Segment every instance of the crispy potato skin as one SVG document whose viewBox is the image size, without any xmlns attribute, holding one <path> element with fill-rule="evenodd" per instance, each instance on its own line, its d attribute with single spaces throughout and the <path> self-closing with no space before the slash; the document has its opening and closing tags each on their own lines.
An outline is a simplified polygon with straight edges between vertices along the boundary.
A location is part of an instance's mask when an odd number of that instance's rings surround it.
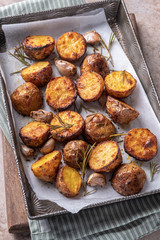
<svg viewBox="0 0 160 240">
<path fill-rule="evenodd" d="M 106 141 L 99 143 L 93 150 L 89 158 L 89 165 L 92 170 L 96 172 L 112 172 L 116 168 L 122 163 L 122 159 L 121 152 L 117 143 L 113 141 Z"/>
<path fill-rule="evenodd" d="M 124 147 L 126 152 L 131 156 L 137 159 L 137 160 L 148 161 L 152 159 L 157 153 L 157 140 L 156 136 L 147 129 L 143 128 L 134 128 L 127 133 L 124 140 Z"/>
<path fill-rule="evenodd" d="M 58 172 L 56 180 L 56 186 L 59 191 L 60 192 L 67 197 L 74 197 L 78 195 L 80 189 L 82 184 L 82 180 L 80 175 L 75 169 L 68 166 L 63 166 Z M 66 178 L 64 177 L 65 173 L 63 172 L 68 172 L 67 176 L 68 175 L 70 179 L 70 183 L 71 181 L 73 185 L 74 184 L 75 191 L 72 191 L 72 190 L 69 186 L 66 181 Z"/>
<path fill-rule="evenodd" d="M 57 140 L 61 142 L 67 141 L 71 140 L 75 138 L 81 134 L 84 128 L 84 121 L 82 117 L 76 112 L 72 111 L 64 111 L 59 113 L 59 116 L 65 123 L 72 124 L 74 125 L 70 128 L 62 130 L 62 128 L 60 128 L 56 130 L 51 130 L 52 137 Z M 52 120 L 50 124 L 52 125 L 61 126 L 62 126 L 57 117 L 57 113 Z"/>
<path fill-rule="evenodd" d="M 32 83 L 28 82 L 21 85 L 11 94 L 11 99 L 13 107 L 18 113 L 29 116 L 31 111 L 38 110 L 42 105 L 43 100 L 42 96 L 42 92 Z"/>
<path fill-rule="evenodd" d="M 43 60 L 49 56 L 53 50 L 55 46 L 55 40 L 54 38 L 50 36 L 37 35 L 33 35 L 25 38 L 22 43 L 23 48 L 27 56 L 28 56 L 32 59 L 37 60 Z"/>
<path fill-rule="evenodd" d="M 45 123 L 41 122 L 34 121 L 29 123 L 28 124 L 20 129 L 20 133 L 19 134 L 22 140 L 26 145 L 34 148 L 37 147 L 41 146 L 47 139 L 49 135 L 50 129 Z"/>
<path fill-rule="evenodd" d="M 139 113 L 138 111 L 127 104 L 121 101 L 110 96 L 108 96 L 107 99 L 106 104 L 106 108 L 109 115 L 110 113 L 110 115 L 112 119 L 115 123 L 123 124 L 127 124 L 131 121 L 132 121 L 138 117 Z"/>
<path fill-rule="evenodd" d="M 58 171 L 59 165 L 60 165 L 62 156 L 60 151 L 54 151 L 41 157 L 35 162 L 32 164 L 31 169 L 36 177 L 37 177 L 43 181 L 50 182 L 51 182 L 55 179 L 57 171 Z"/>
<path fill-rule="evenodd" d="M 34 63 L 30 66 L 25 68 L 21 71 L 21 75 L 23 79 L 27 82 L 31 82 L 37 86 L 37 87 L 41 87 L 46 85 L 49 81 L 51 79 L 52 71 L 52 67 L 50 63 L 46 61 L 44 62 L 38 62 Z"/>
<path fill-rule="evenodd" d="M 97 143 L 105 141 L 110 139 L 109 135 L 115 134 L 115 128 L 111 121 L 102 114 L 98 114 L 92 114 L 86 117 L 85 121 L 84 136 L 88 142 L 92 144 L 96 142 Z"/>
<path fill-rule="evenodd" d="M 137 165 L 133 163 L 128 163 L 130 164 L 123 164 L 120 166 L 118 168 L 114 173 L 111 180 L 111 184 L 114 189 L 120 194 L 124 196 L 129 196 L 134 194 L 138 194 L 142 189 L 146 180 L 146 176 L 145 172 L 142 168 Z"/>
<path fill-rule="evenodd" d="M 58 38 L 58 39 L 56 43 L 56 48 L 59 55 L 62 59 L 69 61 L 75 61 L 81 58 L 84 54 L 86 50 L 86 41 L 84 37 L 80 34 L 76 32 L 67 32 Z"/>
<path fill-rule="evenodd" d="M 116 98 L 123 98 L 127 97 L 132 93 L 136 86 L 136 81 L 130 73 L 126 71 L 116 71 L 118 72 L 113 72 L 107 75 L 105 79 L 105 87 L 108 94 L 108 95 L 112 96 Z"/>
<path fill-rule="evenodd" d="M 84 141 L 80 140 L 73 140 L 69 142 L 68 142 L 63 149 L 63 159 L 65 163 L 71 167 L 76 168 L 74 169 L 79 169 L 83 159 L 84 154 L 88 148 L 89 146 L 89 144 Z"/>
<path fill-rule="evenodd" d="M 77 88 L 79 96 L 85 101 L 89 102 L 96 101 L 98 99 L 99 99 L 103 92 L 104 86 L 104 82 L 101 76 L 95 72 L 86 72 L 82 74 L 77 81 Z"/>
<path fill-rule="evenodd" d="M 85 73 L 83 72 L 88 72 L 88 71 L 92 72 L 92 71 L 97 73 L 101 75 L 103 79 L 110 73 L 108 64 L 106 58 L 102 55 L 98 53 L 94 53 L 92 54 L 87 56 L 84 60 L 81 66 L 81 74 Z"/>
<path fill-rule="evenodd" d="M 75 102 L 77 95 L 77 91 L 75 86 L 72 80 L 64 76 L 65 77 L 57 77 L 51 80 L 47 85 L 47 87 L 45 93 L 46 100 L 49 106 L 50 106 L 55 110 L 63 110 L 69 107 Z"/>
</svg>

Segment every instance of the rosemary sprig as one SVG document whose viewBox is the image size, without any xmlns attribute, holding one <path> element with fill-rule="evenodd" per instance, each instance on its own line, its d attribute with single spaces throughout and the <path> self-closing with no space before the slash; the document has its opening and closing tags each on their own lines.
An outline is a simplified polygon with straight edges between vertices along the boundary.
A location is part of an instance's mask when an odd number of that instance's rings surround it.
<svg viewBox="0 0 160 240">
<path fill-rule="evenodd" d="M 82 103 L 80 104 L 79 109 L 76 104 L 77 103 L 74 104 L 75 108 L 80 115 L 82 111 L 83 108 L 86 112 L 87 113 L 88 112 L 95 113 L 95 111 L 87 107 Z"/>
<path fill-rule="evenodd" d="M 58 131 L 56 131 L 56 134 L 58 134 L 67 129 L 69 129 L 75 124 L 70 124 L 63 121 L 59 115 L 59 113 L 58 113 L 54 116 L 57 118 L 61 125 L 56 125 L 46 124 L 53 130 L 61 129 Z"/>
<path fill-rule="evenodd" d="M 83 195 L 83 197 L 87 195 L 96 191 L 98 190 L 96 188 L 90 191 L 86 191 Z"/>
<path fill-rule="evenodd" d="M 124 133 L 121 133 L 117 134 L 113 134 L 109 136 L 111 137 L 115 137 L 121 136 L 125 135 L 123 136 L 127 135 Z"/>
<path fill-rule="evenodd" d="M 24 68 L 20 69 L 20 70 L 10 73 L 10 75 L 13 75 L 21 72 Z"/>
<path fill-rule="evenodd" d="M 110 50 L 110 49 L 113 44 L 115 40 L 115 33 L 112 32 L 109 39 L 108 49 Z"/>
<path fill-rule="evenodd" d="M 105 41 L 102 39 L 102 36 L 101 38 L 101 42 L 102 44 L 106 49 L 109 55 L 110 63 L 111 61 L 112 66 L 114 66 L 113 61 L 113 59 L 110 52 L 110 49 L 113 43 L 114 42 L 109 42 L 110 47 L 106 45 Z"/>
<path fill-rule="evenodd" d="M 153 177 L 159 170 L 160 172 L 160 164 L 152 162 L 150 162 L 150 181 L 154 180 L 153 179 Z"/>
</svg>

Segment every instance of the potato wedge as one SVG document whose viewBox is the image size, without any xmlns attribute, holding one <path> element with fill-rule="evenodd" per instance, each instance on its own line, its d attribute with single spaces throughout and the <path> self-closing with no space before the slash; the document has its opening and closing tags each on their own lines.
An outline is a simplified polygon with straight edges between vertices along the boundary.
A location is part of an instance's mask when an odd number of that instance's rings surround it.
<svg viewBox="0 0 160 240">
<path fill-rule="evenodd" d="M 11 99 L 13 107 L 18 113 L 29 116 L 31 111 L 37 110 L 41 107 L 43 102 L 42 93 L 33 83 L 29 82 L 28 82 L 21 85 L 11 94 Z"/>
<path fill-rule="evenodd" d="M 20 134 L 19 134 L 22 140 L 26 145 L 34 148 L 37 147 L 41 146 L 47 139 L 49 135 L 50 130 L 49 126 L 42 122 L 34 121 L 29 123 L 28 124 L 20 129 Z"/>
<path fill-rule="evenodd" d="M 54 38 L 50 36 L 38 35 L 27 36 L 23 41 L 22 44 L 24 51 L 28 57 L 29 56 L 31 59 L 38 60 L 43 60 L 49 56 L 52 52 L 55 46 L 55 40 Z"/>
<path fill-rule="evenodd" d="M 65 163 L 71 167 L 76 168 L 74 169 L 79 169 L 81 164 L 82 163 L 85 152 L 88 150 L 89 146 L 89 144 L 84 141 L 80 140 L 72 140 L 65 145 L 63 149 L 63 159 Z"/>
<path fill-rule="evenodd" d="M 127 133 L 124 140 L 124 147 L 126 152 L 131 156 L 137 159 L 138 160 L 147 161 L 152 160 L 157 153 L 157 140 L 156 136 L 147 129 L 143 128 L 134 128 Z"/>
<path fill-rule="evenodd" d="M 79 173 L 75 169 L 70 167 L 66 165 L 67 166 L 62 167 L 59 171 L 57 175 L 56 182 L 56 186 L 59 191 L 60 192 L 67 197 L 74 197 L 78 194 L 82 184 L 82 179 Z"/>
<path fill-rule="evenodd" d="M 84 128 L 84 121 L 82 117 L 76 112 L 72 111 L 62 111 L 64 112 L 57 113 L 52 120 L 50 124 L 54 126 L 53 127 L 51 130 L 52 137 L 60 142 L 67 141 L 71 140 L 75 138 L 81 134 Z M 54 129 L 55 127 L 56 126 L 57 129 Z M 57 127 L 58 125 L 59 127 L 58 129 Z M 69 127 L 66 126 L 68 125 Z"/>
<path fill-rule="evenodd" d="M 51 79 L 52 71 L 52 67 L 50 63 L 46 61 L 41 61 L 43 62 L 38 62 L 34 63 L 30 66 L 25 68 L 21 71 L 21 75 L 23 79 L 27 82 L 31 82 L 37 86 L 37 87 L 41 87 L 46 85 L 49 81 Z"/>
<path fill-rule="evenodd" d="M 90 102 L 95 101 L 100 98 L 101 94 L 102 95 L 104 87 L 104 82 L 101 76 L 95 72 L 86 72 L 82 74 L 77 81 L 77 85 L 78 95 L 85 101 Z"/>
<path fill-rule="evenodd" d="M 85 121 L 84 136 L 89 143 L 94 144 L 92 143 L 97 143 L 105 141 L 110 139 L 110 135 L 115 134 L 115 128 L 111 121 L 102 114 L 96 113 L 98 114 L 92 114 L 86 117 Z"/>
<path fill-rule="evenodd" d="M 32 164 L 31 169 L 36 177 L 38 177 L 40 180 L 48 182 L 52 182 L 55 179 L 59 166 L 60 165 L 62 156 L 60 151 L 54 151 L 41 157 L 35 162 Z"/>
<path fill-rule="evenodd" d="M 107 99 L 106 104 L 106 108 L 108 113 L 111 117 L 114 122 L 116 123 L 123 124 L 127 124 L 131 121 L 132 121 L 138 117 L 139 113 L 138 111 L 127 104 L 121 101 L 110 96 L 108 96 Z"/>
<path fill-rule="evenodd" d="M 57 77 L 51 80 L 47 85 L 47 87 L 45 93 L 46 100 L 49 106 L 50 106 L 55 110 L 63 110 L 69 107 L 74 103 L 77 96 L 77 93 L 76 88 L 72 80 L 64 76 L 65 77 Z"/>
<path fill-rule="evenodd" d="M 136 81 L 130 73 L 126 71 L 116 71 L 118 72 L 113 72 L 106 76 L 105 81 L 105 87 L 108 94 L 108 95 L 112 96 L 116 98 L 123 98 L 127 97 L 132 93 L 136 86 Z"/>
<path fill-rule="evenodd" d="M 129 196 L 134 194 L 138 194 L 142 189 L 146 180 L 146 175 L 144 170 L 140 167 L 134 163 L 129 163 L 127 164 L 123 164 L 118 167 L 114 173 L 111 180 L 111 184 L 115 191 L 124 196 Z"/>
<path fill-rule="evenodd" d="M 84 54 L 86 50 L 86 42 L 84 37 L 80 34 L 76 32 L 67 32 L 58 38 L 58 39 L 56 43 L 56 48 L 59 55 L 62 59 L 69 61 L 75 61 L 81 58 Z"/>
<path fill-rule="evenodd" d="M 106 75 L 110 73 L 108 63 L 105 57 L 102 55 L 98 53 L 94 53 L 90 55 L 89 55 L 84 59 L 82 64 L 81 67 L 81 74 L 85 73 L 83 72 L 88 72 L 88 71 L 92 72 L 92 71 L 97 73 L 101 75 L 103 79 L 107 76 Z"/>
<path fill-rule="evenodd" d="M 75 75 L 77 72 L 77 67 L 75 65 L 63 60 L 59 59 L 55 59 L 55 65 L 57 68 L 60 74 L 67 77 L 71 77 L 75 76 Z"/>
<path fill-rule="evenodd" d="M 93 150 L 89 158 L 89 165 L 92 170 L 96 172 L 111 172 L 121 164 L 122 160 L 121 152 L 117 143 L 113 141 L 106 141 L 99 143 Z"/>
</svg>

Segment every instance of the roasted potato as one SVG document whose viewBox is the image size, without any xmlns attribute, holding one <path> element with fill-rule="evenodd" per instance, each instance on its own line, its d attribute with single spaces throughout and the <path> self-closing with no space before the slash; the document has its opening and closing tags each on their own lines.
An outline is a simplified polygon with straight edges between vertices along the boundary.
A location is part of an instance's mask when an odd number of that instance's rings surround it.
<svg viewBox="0 0 160 240">
<path fill-rule="evenodd" d="M 55 59 L 55 65 L 57 68 L 60 74 L 67 77 L 72 77 L 76 75 L 77 71 L 77 67 L 75 65 L 63 60 L 59 59 Z"/>
<path fill-rule="evenodd" d="M 108 94 L 108 95 L 112 96 L 116 98 L 123 98 L 127 97 L 132 93 L 136 86 L 136 81 L 130 73 L 126 71 L 116 71 L 118 72 L 113 72 L 106 76 L 105 81 L 105 87 Z"/>
<path fill-rule="evenodd" d="M 102 114 L 96 113 L 98 114 L 92 114 L 86 117 L 85 121 L 84 136 L 88 142 L 92 144 L 94 143 L 98 143 L 103 141 L 108 140 L 110 139 L 110 135 L 115 134 L 115 128 L 111 121 Z"/>
<path fill-rule="evenodd" d="M 110 96 L 108 96 L 107 99 L 106 104 L 106 108 L 108 113 L 111 117 L 114 122 L 116 123 L 123 124 L 127 124 L 131 121 L 132 121 L 138 117 L 139 113 L 138 111 L 127 104 L 121 101 Z"/>
<path fill-rule="evenodd" d="M 46 61 L 42 61 L 44 62 L 38 62 L 34 63 L 30 66 L 25 68 L 21 71 L 21 75 L 23 79 L 27 82 L 31 82 L 37 86 L 37 87 L 41 87 L 47 84 L 51 78 L 52 72 L 52 67 L 50 63 Z"/>
<path fill-rule="evenodd" d="M 131 156 L 137 159 L 137 160 L 148 161 L 153 159 L 153 158 L 157 153 L 157 140 L 156 136 L 147 129 L 143 128 L 134 128 L 127 133 L 124 140 L 124 147 L 126 152 Z"/>
<path fill-rule="evenodd" d="M 89 165 L 92 170 L 96 172 L 111 172 L 114 170 L 121 164 L 122 160 L 121 152 L 117 143 L 113 141 L 106 141 L 99 143 L 92 151 L 89 158 Z"/>
<path fill-rule="evenodd" d="M 41 107 L 43 102 L 42 93 L 33 83 L 29 82 L 28 82 L 21 85 L 11 94 L 11 99 L 13 107 L 17 112 L 23 115 L 27 115 L 29 116 L 31 111 L 37 110 Z"/>
<path fill-rule="evenodd" d="M 31 58 L 31 59 L 38 60 L 43 60 L 49 56 L 52 52 L 55 46 L 55 40 L 54 38 L 50 36 L 38 35 L 27 36 L 23 41 L 22 44 L 25 54 Z"/>
<path fill-rule="evenodd" d="M 61 152 L 59 151 L 54 151 L 41 157 L 35 162 L 32 164 L 31 169 L 36 177 L 38 177 L 40 180 L 48 182 L 52 182 L 55 178 L 60 164 L 61 162 L 61 157 L 62 159 Z"/>
<path fill-rule="evenodd" d="M 45 143 L 40 149 L 39 149 L 42 154 L 47 154 L 53 151 L 55 147 L 55 140 L 52 138 L 51 138 L 46 142 Z"/>
<path fill-rule="evenodd" d="M 59 55 L 62 59 L 69 61 L 74 61 L 80 59 L 84 54 L 86 50 L 86 42 L 84 37 L 80 34 L 76 32 L 67 32 L 58 38 L 58 39 L 56 43 L 56 48 Z"/>
<path fill-rule="evenodd" d="M 101 105 L 102 109 L 105 109 L 106 108 L 107 94 L 105 90 L 104 90 L 101 96 L 98 100 L 99 104 Z"/>
<path fill-rule="evenodd" d="M 87 43 L 92 45 L 98 43 L 100 43 L 101 39 L 101 36 L 95 31 L 90 31 L 88 32 L 87 32 L 84 34 L 83 35 Z"/>
<path fill-rule="evenodd" d="M 72 140 L 65 145 L 63 149 L 63 159 L 65 163 L 71 167 L 78 169 L 79 169 L 84 157 L 85 152 L 89 149 L 89 144 L 81 140 Z"/>
<path fill-rule="evenodd" d="M 57 175 L 56 182 L 56 186 L 59 191 L 60 192 L 67 197 L 73 197 L 77 195 L 78 195 L 80 189 L 82 184 L 82 179 L 79 173 L 75 169 L 70 167 L 66 165 L 67 166 L 62 167 L 59 171 Z"/>
<path fill-rule="evenodd" d="M 53 138 L 57 140 L 62 142 L 71 140 L 75 138 L 81 134 L 84 128 L 84 121 L 82 117 L 76 112 L 72 111 L 62 111 L 64 112 L 57 113 L 52 120 L 50 124 L 54 126 L 51 129 L 51 133 Z"/>
<path fill-rule="evenodd" d="M 37 121 L 41 122 L 50 123 L 50 121 L 51 121 L 53 117 L 53 113 L 52 112 L 48 112 L 42 109 L 38 109 L 40 110 L 30 112 L 30 117 L 36 120 Z"/>
<path fill-rule="evenodd" d="M 106 58 L 102 55 L 98 53 L 94 53 L 90 55 L 89 55 L 84 59 L 82 64 L 81 67 L 81 74 L 85 73 L 83 72 L 88 72 L 88 71 L 92 72 L 92 71 L 97 73 L 101 75 L 103 79 L 107 76 L 106 75 L 110 73 L 108 64 Z"/>
<path fill-rule="evenodd" d="M 78 95 L 85 101 L 89 102 L 94 101 L 98 99 L 99 99 L 102 94 L 104 87 L 104 82 L 101 76 L 95 72 L 86 72 L 82 74 L 77 81 L 77 85 Z"/>
<path fill-rule="evenodd" d="M 20 134 L 19 134 L 22 140 L 26 145 L 34 148 L 37 147 L 41 146 L 47 139 L 49 135 L 50 130 L 49 126 L 42 122 L 34 121 L 29 123 L 28 124 L 20 129 Z"/>
<path fill-rule="evenodd" d="M 146 175 L 144 170 L 140 167 L 134 163 L 130 163 L 126 164 L 123 164 L 118 167 L 114 173 L 111 180 L 111 183 L 114 189 L 120 194 L 124 196 L 128 196 L 133 195 L 139 193 L 142 189 L 146 180 Z"/>
<path fill-rule="evenodd" d="M 45 93 L 46 100 L 49 106 L 50 106 L 55 110 L 63 110 L 69 107 L 74 103 L 77 96 L 77 93 L 76 88 L 72 80 L 64 76 L 65 77 L 57 77 L 51 80 L 47 85 L 47 87 Z"/>
</svg>

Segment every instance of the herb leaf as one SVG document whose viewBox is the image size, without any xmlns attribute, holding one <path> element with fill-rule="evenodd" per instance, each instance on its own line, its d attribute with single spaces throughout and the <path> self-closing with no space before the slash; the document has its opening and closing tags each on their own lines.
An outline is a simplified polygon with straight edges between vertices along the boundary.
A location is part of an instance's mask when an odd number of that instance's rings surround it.
<svg viewBox="0 0 160 240">
<path fill-rule="evenodd" d="M 160 164 L 152 162 L 150 162 L 150 181 L 154 180 L 153 179 L 153 177 L 159 170 L 160 172 Z"/>
</svg>

